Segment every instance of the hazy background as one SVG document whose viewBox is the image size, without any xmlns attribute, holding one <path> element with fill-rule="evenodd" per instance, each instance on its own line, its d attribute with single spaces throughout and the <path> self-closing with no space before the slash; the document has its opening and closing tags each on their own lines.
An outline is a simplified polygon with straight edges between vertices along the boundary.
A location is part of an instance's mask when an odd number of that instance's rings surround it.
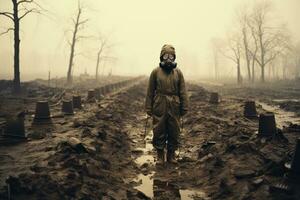
<svg viewBox="0 0 300 200">
<path fill-rule="evenodd" d="M 213 76 L 211 39 L 215 37 L 224 37 L 233 23 L 236 9 L 244 5 L 251 5 L 255 0 L 163 0 L 153 0 L 149 1 L 143 0 L 81 0 L 84 10 L 81 19 L 89 19 L 81 35 L 96 36 L 100 33 L 109 38 L 109 42 L 114 45 L 106 55 L 118 58 L 114 61 L 108 61 L 100 64 L 100 74 L 107 74 L 112 70 L 112 74 L 125 75 L 148 75 L 153 68 L 159 65 L 159 55 L 162 45 L 167 43 L 175 45 L 178 65 L 187 77 L 196 77 Z M 73 28 L 71 18 L 76 16 L 77 8 L 77 0 L 39 0 L 40 4 L 49 11 L 46 16 L 31 14 L 25 17 L 21 23 L 21 54 L 20 58 L 21 66 L 21 80 L 27 80 L 35 78 L 47 78 L 50 69 L 52 76 L 66 76 L 68 65 L 70 48 L 66 40 L 72 36 L 68 30 Z M 300 38 L 300 28 L 299 24 L 300 14 L 300 0 L 274 0 L 274 18 L 279 19 L 287 24 L 293 36 Z M 74 76 L 78 75 L 87 71 L 90 75 L 95 75 L 96 55 L 99 44 L 96 40 L 84 39 L 77 44 L 76 52 L 80 54 L 75 57 Z M 0 79 L 13 79 L 13 32 L 0 36 Z M 224 60 L 224 74 L 235 75 L 235 64 Z M 0 32 L 5 31 L 13 23 L 7 18 L 0 16 Z M 0 0 L 0 11 L 11 11 L 11 0 Z"/>
</svg>

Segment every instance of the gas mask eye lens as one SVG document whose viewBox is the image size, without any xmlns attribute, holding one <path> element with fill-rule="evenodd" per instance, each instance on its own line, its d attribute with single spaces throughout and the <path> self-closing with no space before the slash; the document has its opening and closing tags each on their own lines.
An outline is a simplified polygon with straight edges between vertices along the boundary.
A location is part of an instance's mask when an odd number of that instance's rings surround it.
<svg viewBox="0 0 300 200">
<path fill-rule="evenodd" d="M 164 54 L 163 57 L 164 60 L 167 60 L 169 56 L 169 54 Z"/>
<path fill-rule="evenodd" d="M 164 54 L 163 56 L 163 60 L 168 60 L 166 59 L 174 60 L 174 55 L 170 54 Z"/>
</svg>

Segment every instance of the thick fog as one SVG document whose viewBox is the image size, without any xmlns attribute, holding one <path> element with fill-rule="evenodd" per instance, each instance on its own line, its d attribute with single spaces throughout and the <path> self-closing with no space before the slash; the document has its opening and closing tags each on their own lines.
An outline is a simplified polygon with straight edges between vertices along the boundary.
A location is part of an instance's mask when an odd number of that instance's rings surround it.
<svg viewBox="0 0 300 200">
<path fill-rule="evenodd" d="M 82 20 L 89 19 L 79 34 L 82 38 L 77 42 L 73 73 L 75 76 L 86 72 L 94 76 L 96 67 L 97 53 L 100 45 L 99 36 L 106 38 L 108 47 L 103 54 L 106 58 L 101 61 L 99 73 L 105 75 L 109 73 L 120 75 L 148 75 L 153 68 L 159 65 L 159 55 L 162 45 L 167 43 L 174 45 L 176 49 L 178 65 L 187 77 L 213 77 L 214 73 L 211 42 L 213 38 L 224 38 L 234 25 L 235 15 L 238 9 L 252 5 L 255 1 L 237 0 L 190 0 L 186 1 L 178 0 L 167 0 L 163 1 L 157 0 L 148 1 L 144 0 L 130 0 L 126 1 L 116 0 L 81 0 L 82 12 Z M 52 77 L 61 77 L 67 74 L 70 50 L 69 42 L 72 36 L 73 23 L 71 19 L 76 17 L 78 2 L 74 0 L 39 0 L 39 4 L 43 7 L 42 14 L 31 13 L 22 19 L 20 26 L 21 45 L 20 50 L 20 58 L 21 80 L 28 80 L 36 78 L 47 78 L 49 70 Z M 300 27 L 297 21 L 300 17 L 299 9 L 300 5 L 300 0 L 273 0 L 273 11 L 274 21 L 286 24 L 295 42 L 300 38 Z M 13 79 L 13 32 L 11 31 L 0 36 L 0 79 Z M 220 64 L 224 75 L 235 75 L 235 64 L 223 58 Z M 12 22 L 8 17 L 0 16 L 0 32 L 4 32 L 12 26 Z M 12 4 L 10 0 L 0 0 L 0 12 L 12 11 Z"/>
</svg>

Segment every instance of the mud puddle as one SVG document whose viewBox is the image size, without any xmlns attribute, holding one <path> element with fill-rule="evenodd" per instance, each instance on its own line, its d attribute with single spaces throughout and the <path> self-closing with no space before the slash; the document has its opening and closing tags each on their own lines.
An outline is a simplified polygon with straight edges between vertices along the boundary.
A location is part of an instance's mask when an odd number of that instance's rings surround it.
<svg viewBox="0 0 300 200">
<path fill-rule="evenodd" d="M 300 102 L 300 100 L 298 99 L 275 99 L 271 101 L 281 103 L 284 102 Z"/>
<path fill-rule="evenodd" d="M 207 197 L 206 193 L 198 190 L 184 189 L 179 189 L 174 183 L 161 181 L 158 179 L 154 179 L 155 173 L 154 171 L 147 175 L 139 174 L 135 181 L 142 183 L 134 188 L 142 192 L 147 196 L 152 199 L 160 198 L 162 195 L 162 193 L 168 193 L 169 198 L 171 195 L 174 199 L 191 200 L 200 198 L 203 200 L 207 200 L 211 199 Z"/>
<path fill-rule="evenodd" d="M 142 192 L 147 196 L 151 198 L 153 198 L 153 176 L 155 172 L 154 171 L 147 175 L 141 174 L 138 175 L 138 176 L 134 181 L 142 184 L 139 185 L 134 188 Z"/>
<path fill-rule="evenodd" d="M 263 102 L 258 102 L 258 104 L 262 106 L 263 109 L 267 111 L 272 112 L 275 114 L 276 123 L 279 128 L 283 128 L 285 126 L 289 126 L 290 123 L 299 124 L 300 122 L 300 117 L 296 117 L 298 116 L 293 112 L 286 111 L 282 109 L 278 106 L 270 105 Z"/>
<path fill-rule="evenodd" d="M 139 166 L 148 165 L 154 165 L 154 157 L 152 154 L 153 149 L 153 145 L 151 143 L 151 139 L 153 135 L 153 133 L 151 130 L 146 137 L 145 136 L 145 142 L 144 147 L 140 148 L 137 148 L 136 151 L 140 151 L 143 153 L 135 159 L 135 164 L 136 162 Z M 153 171 L 148 171 L 146 175 L 143 173 L 139 174 L 135 180 L 134 181 L 141 184 L 134 188 L 142 192 L 147 196 L 151 198 L 153 198 L 153 176 L 155 173 L 155 171 L 151 170 Z"/>
<path fill-rule="evenodd" d="M 134 187 L 134 188 L 142 192 L 147 196 L 152 199 L 159 199 L 167 195 L 169 198 L 186 200 L 199 199 L 199 198 L 204 200 L 209 199 L 206 194 L 202 191 L 190 189 L 182 189 L 174 182 L 172 182 L 171 177 L 169 177 L 163 173 L 164 170 L 168 170 L 166 166 L 162 166 L 156 167 L 155 164 L 156 160 L 153 154 L 154 153 L 152 144 L 151 143 L 153 133 L 151 130 L 145 138 L 145 142 L 144 147 L 134 149 L 138 152 L 142 152 L 142 154 L 135 159 L 135 163 L 139 165 L 141 169 L 141 173 L 137 175 L 137 176 L 133 181 L 140 184 Z M 174 168 L 178 171 L 178 174 L 182 174 L 178 167 Z"/>
</svg>

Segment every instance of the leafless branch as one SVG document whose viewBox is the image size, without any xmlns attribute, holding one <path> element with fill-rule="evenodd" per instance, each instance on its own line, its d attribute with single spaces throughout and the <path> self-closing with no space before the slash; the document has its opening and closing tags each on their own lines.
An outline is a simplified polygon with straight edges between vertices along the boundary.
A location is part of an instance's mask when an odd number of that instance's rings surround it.
<svg viewBox="0 0 300 200">
<path fill-rule="evenodd" d="M 33 0 L 22 0 L 18 2 L 17 5 L 19 5 L 25 3 L 31 3 L 35 1 Z"/>
<path fill-rule="evenodd" d="M 9 32 L 9 31 L 13 31 L 15 29 L 13 28 L 8 28 L 7 30 L 1 33 L 0 32 L 0 36 L 5 34 Z"/>
<path fill-rule="evenodd" d="M 265 64 L 267 64 L 275 59 L 280 53 L 279 51 L 275 52 L 265 61 Z"/>
<path fill-rule="evenodd" d="M 14 18 L 12 13 L 8 12 L 0 12 L 0 15 L 7 17 L 14 21 Z"/>
<path fill-rule="evenodd" d="M 42 15 L 46 17 L 51 20 L 53 20 L 50 15 L 47 15 L 47 13 L 51 13 L 50 12 L 40 5 L 40 4 L 33 0 L 26 0 L 28 1 L 23 1 L 21 2 L 20 0 L 19 4 L 20 2 L 22 3 L 17 5 L 22 6 L 22 8 L 19 8 L 18 11 L 20 13 L 23 11 L 25 11 L 23 15 L 21 16 L 26 15 L 32 12 L 35 13 Z M 32 9 L 28 9 L 26 5 L 23 4 L 28 3 L 29 3 L 33 4 Z"/>
<path fill-rule="evenodd" d="M 27 10 L 20 18 L 19 16 L 19 20 L 20 20 L 30 13 L 38 13 L 38 14 L 42 13 L 38 10 L 34 8 L 29 10 Z"/>
<path fill-rule="evenodd" d="M 72 18 L 73 19 L 71 19 L 74 25 L 76 24 L 76 20 Z"/>
<path fill-rule="evenodd" d="M 78 26 L 85 24 L 87 22 L 88 22 L 89 19 L 85 19 L 87 20 L 84 20 L 80 22 L 78 22 Z"/>
<path fill-rule="evenodd" d="M 67 42 L 71 47 L 72 43 L 70 42 L 71 41 L 67 39 Z"/>
<path fill-rule="evenodd" d="M 229 54 L 228 53 L 229 50 L 231 50 L 231 48 L 227 49 L 223 50 L 225 51 L 220 51 L 221 54 L 225 57 L 231 60 L 236 63 L 237 63 L 237 61 L 236 57 Z"/>
</svg>

